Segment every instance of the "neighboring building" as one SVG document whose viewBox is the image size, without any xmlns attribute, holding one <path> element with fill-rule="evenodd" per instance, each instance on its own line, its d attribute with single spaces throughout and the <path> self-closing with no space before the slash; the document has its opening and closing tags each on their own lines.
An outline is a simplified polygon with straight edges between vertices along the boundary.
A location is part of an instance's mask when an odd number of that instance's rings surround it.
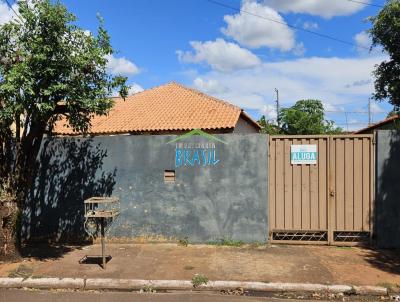
<svg viewBox="0 0 400 302">
<path fill-rule="evenodd" d="M 261 128 L 251 117 L 238 107 L 182 85 L 173 82 L 129 96 L 124 100 L 120 98 L 115 98 L 115 105 L 106 116 L 95 116 L 91 121 L 91 127 L 88 134 L 95 135 L 131 134 L 135 135 L 146 134 L 180 134 L 195 129 L 201 129 L 210 133 L 233 133 L 237 134 L 258 133 Z M 52 132 L 57 135 L 78 135 L 67 126 L 65 120 L 60 120 L 56 124 Z"/>
<path fill-rule="evenodd" d="M 390 130 L 399 129 L 400 121 L 400 116 L 398 115 L 394 115 L 384 120 L 354 132 L 354 134 L 371 134 L 375 132 L 377 130 Z"/>
</svg>

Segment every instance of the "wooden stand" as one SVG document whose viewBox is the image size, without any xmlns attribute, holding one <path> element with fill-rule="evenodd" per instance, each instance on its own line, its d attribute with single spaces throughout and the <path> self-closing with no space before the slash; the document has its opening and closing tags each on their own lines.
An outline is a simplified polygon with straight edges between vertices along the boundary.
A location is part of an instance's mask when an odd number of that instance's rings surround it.
<svg viewBox="0 0 400 302">
<path fill-rule="evenodd" d="M 111 258 L 111 255 L 106 256 L 105 245 L 106 238 L 105 233 L 106 219 L 113 219 L 119 215 L 119 209 L 115 205 L 119 202 L 118 198 L 112 197 L 93 197 L 85 200 L 85 219 L 96 219 L 100 224 L 101 250 L 101 265 L 103 269 L 106 269 L 107 258 Z M 83 261 L 89 258 L 87 254 L 80 262 L 85 262 Z"/>
<path fill-rule="evenodd" d="M 105 269 L 106 269 L 106 263 L 105 246 L 105 226 L 104 228 L 105 220 L 104 222 L 105 218 L 103 216 L 100 221 L 101 227 L 101 238 L 102 256 L 102 268 Z"/>
</svg>

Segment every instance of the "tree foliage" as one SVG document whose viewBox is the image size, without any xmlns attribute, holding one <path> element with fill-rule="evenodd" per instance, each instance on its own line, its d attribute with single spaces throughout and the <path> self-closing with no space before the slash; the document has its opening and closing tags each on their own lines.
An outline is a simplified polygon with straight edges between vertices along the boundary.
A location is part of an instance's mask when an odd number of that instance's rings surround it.
<svg viewBox="0 0 400 302">
<path fill-rule="evenodd" d="M 258 120 L 258 123 L 261 127 L 260 133 L 274 135 L 276 135 L 280 133 L 280 129 L 278 127 L 268 120 L 267 120 L 265 116 L 263 116 L 265 115 L 261 116 L 260 120 Z"/>
<path fill-rule="evenodd" d="M 6 201 L 0 199 L 0 207 L 9 207 L 11 215 L 5 216 L 0 214 L 0 224 L 3 228 L 0 232 L 0 239 L 3 243 L 0 247 L 0 253 L 7 254 L 7 247 L 12 251 L 18 244 L 18 224 L 20 213 L 32 180 L 35 161 L 44 135 L 61 116 L 65 116 L 71 127 L 75 130 L 85 132 L 90 126 L 90 117 L 94 114 L 106 114 L 113 104 L 110 96 L 117 89 L 124 98 L 127 94 L 128 88 L 125 84 L 126 78 L 119 76 L 112 76 L 107 73 L 107 56 L 113 53 L 109 37 L 100 18 L 97 36 L 87 32 L 75 25 L 76 17 L 68 11 L 61 3 L 48 0 L 18 1 L 19 17 L 0 27 L 0 189 L 14 196 Z M 4 235 L 7 231 L 4 226 L 13 228 L 13 243 L 8 242 Z"/>
<path fill-rule="evenodd" d="M 299 100 L 293 107 L 281 109 L 279 114 L 283 132 L 292 135 L 302 135 L 325 134 L 333 134 L 341 132 L 340 128 L 335 127 L 333 121 L 325 120 L 323 104 L 318 100 Z"/>
<path fill-rule="evenodd" d="M 394 110 L 392 110 L 387 114 L 386 118 L 388 118 L 393 117 L 398 115 L 398 112 L 397 111 L 393 109 Z"/>
<path fill-rule="evenodd" d="M 377 65 L 374 71 L 375 81 L 375 92 L 373 95 L 374 99 L 379 100 L 388 100 L 395 108 L 398 111 L 400 107 L 400 0 L 389 0 L 388 2 L 376 17 L 371 17 L 372 27 L 369 32 L 372 39 L 373 47 L 378 46 L 382 46 L 383 50 L 389 55 L 389 59 Z"/>
</svg>

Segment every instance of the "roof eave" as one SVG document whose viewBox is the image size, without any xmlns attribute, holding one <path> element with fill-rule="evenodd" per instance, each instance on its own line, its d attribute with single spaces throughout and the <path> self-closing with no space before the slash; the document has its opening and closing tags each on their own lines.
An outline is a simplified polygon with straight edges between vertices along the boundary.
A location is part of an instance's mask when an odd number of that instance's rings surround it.
<svg viewBox="0 0 400 302">
<path fill-rule="evenodd" d="M 246 113 L 242 108 L 241 111 L 240 115 L 242 116 L 253 125 L 260 130 L 263 128 L 253 119 L 252 119 L 250 115 Z"/>
<path fill-rule="evenodd" d="M 375 124 L 353 132 L 355 134 L 361 134 L 366 131 L 372 131 L 377 128 L 381 126 L 385 125 L 396 120 L 400 118 L 400 116 L 399 115 L 395 115 Z"/>
</svg>

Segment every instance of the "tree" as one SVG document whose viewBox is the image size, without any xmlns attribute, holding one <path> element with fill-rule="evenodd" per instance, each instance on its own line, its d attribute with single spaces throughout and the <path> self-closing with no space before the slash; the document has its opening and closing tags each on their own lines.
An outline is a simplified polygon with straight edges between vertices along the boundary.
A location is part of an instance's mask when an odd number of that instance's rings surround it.
<svg viewBox="0 0 400 302">
<path fill-rule="evenodd" d="M 335 127 L 333 121 L 325 120 L 324 113 L 324 109 L 321 101 L 317 100 L 300 100 L 293 106 L 289 108 L 285 108 L 280 111 L 280 118 L 282 125 L 282 129 L 284 133 L 294 135 L 331 134 L 342 132 L 341 129 Z"/>
<path fill-rule="evenodd" d="M 386 118 L 390 118 L 398 115 L 398 112 L 393 109 L 394 110 L 392 110 L 387 114 Z"/>
<path fill-rule="evenodd" d="M 18 18 L 0 27 L 0 200 L 0 255 L 8 257 L 18 256 L 20 244 L 21 210 L 33 179 L 35 163 L 44 135 L 60 117 L 64 116 L 74 130 L 84 132 L 89 129 L 91 116 L 105 114 L 114 105 L 110 97 L 116 89 L 123 98 L 127 95 L 126 77 L 114 76 L 107 74 L 107 56 L 113 53 L 109 37 L 100 17 L 97 35 L 89 34 L 75 25 L 76 17 L 67 11 L 66 7 L 57 2 L 46 0 L 18 1 L 19 9 Z"/>
<path fill-rule="evenodd" d="M 376 66 L 374 72 L 375 80 L 374 84 L 375 88 L 375 93 L 373 94 L 373 98 L 380 101 L 388 99 L 390 103 L 394 106 L 395 111 L 398 111 L 400 107 L 400 0 L 390 0 L 378 14 L 376 17 L 370 18 L 373 27 L 368 31 L 372 39 L 372 47 L 382 46 L 384 51 L 389 55 L 389 59 L 384 61 Z"/>
<path fill-rule="evenodd" d="M 276 135 L 280 133 L 280 129 L 275 125 L 266 119 L 267 118 L 263 115 L 258 122 L 258 123 L 261 127 L 261 129 L 260 133 L 268 134 L 272 135 Z"/>
</svg>

